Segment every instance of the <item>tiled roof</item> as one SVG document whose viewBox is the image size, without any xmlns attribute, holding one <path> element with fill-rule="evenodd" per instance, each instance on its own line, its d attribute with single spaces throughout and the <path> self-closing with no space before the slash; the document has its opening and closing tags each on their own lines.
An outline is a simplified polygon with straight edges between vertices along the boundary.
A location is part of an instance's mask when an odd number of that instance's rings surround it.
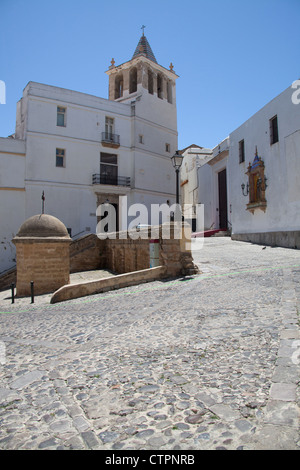
<svg viewBox="0 0 300 470">
<path fill-rule="evenodd" d="M 156 63 L 157 63 L 157 61 L 155 57 L 147 39 L 146 36 L 142 35 L 137 46 L 133 55 L 132 59 L 140 55 L 141 54 L 145 55 L 146 57 Z"/>
</svg>

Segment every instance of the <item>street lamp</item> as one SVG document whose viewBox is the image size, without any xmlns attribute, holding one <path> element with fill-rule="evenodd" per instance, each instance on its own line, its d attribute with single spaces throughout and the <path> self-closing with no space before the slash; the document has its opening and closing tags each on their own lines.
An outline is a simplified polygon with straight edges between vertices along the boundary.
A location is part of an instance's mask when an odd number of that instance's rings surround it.
<svg viewBox="0 0 300 470">
<path fill-rule="evenodd" d="M 179 153 L 178 149 L 173 156 L 171 158 L 173 167 L 175 168 L 176 174 L 176 204 L 179 204 L 179 171 L 182 164 L 183 158 L 183 156 Z"/>
</svg>

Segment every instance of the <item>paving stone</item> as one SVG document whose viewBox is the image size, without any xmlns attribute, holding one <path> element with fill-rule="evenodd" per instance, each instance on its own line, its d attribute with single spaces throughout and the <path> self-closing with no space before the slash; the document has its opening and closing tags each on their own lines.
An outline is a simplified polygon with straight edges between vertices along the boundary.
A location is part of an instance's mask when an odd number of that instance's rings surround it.
<svg viewBox="0 0 300 470">
<path fill-rule="evenodd" d="M 267 405 L 264 415 L 264 423 L 271 424 L 277 426 L 285 425 L 286 426 L 290 426 L 295 428 L 299 428 L 300 412 L 299 407 L 296 403 L 292 402 L 288 402 L 277 400 L 270 400 Z"/>
<path fill-rule="evenodd" d="M 144 439 L 154 434 L 154 430 L 152 429 L 146 429 L 148 430 L 144 430 L 139 432 L 134 436 L 139 439 Z"/>
<path fill-rule="evenodd" d="M 49 439 L 40 443 L 38 447 L 40 449 L 44 449 L 56 447 L 58 443 L 56 439 L 52 438 Z"/>
<path fill-rule="evenodd" d="M 83 440 L 89 449 L 94 449 L 98 447 L 99 443 L 93 431 L 86 431 L 81 433 L 81 436 Z"/>
<path fill-rule="evenodd" d="M 226 405 L 221 404 L 217 404 L 210 407 L 210 410 L 220 418 L 225 420 L 226 421 L 232 421 L 237 419 L 241 416 L 240 415 L 237 411 Z"/>
<path fill-rule="evenodd" d="M 158 389 L 159 391 L 159 386 L 155 385 L 146 385 L 144 386 L 143 386 L 139 388 L 139 392 L 144 393 L 153 393 L 157 391 Z"/>
<path fill-rule="evenodd" d="M 241 432 L 246 432 L 253 428 L 253 424 L 250 422 L 246 420 L 242 419 L 238 420 L 236 420 L 234 424 Z"/>
<path fill-rule="evenodd" d="M 270 392 L 270 396 L 272 399 L 286 401 L 295 401 L 296 399 L 296 392 L 297 386 L 296 384 L 284 383 L 273 383 L 271 386 Z"/>
<path fill-rule="evenodd" d="M 116 434 L 118 433 L 107 431 L 99 433 L 99 436 L 103 443 L 109 443 L 115 441 L 118 437 L 120 435 Z"/>
<path fill-rule="evenodd" d="M 50 429 L 55 433 L 65 433 L 71 430 L 72 424 L 73 423 L 69 420 L 59 420 L 50 424 Z"/>
<path fill-rule="evenodd" d="M 10 385 L 11 388 L 20 390 L 28 386 L 41 379 L 41 378 L 44 374 L 44 372 L 37 370 L 26 373 L 17 379 L 13 381 Z"/>
</svg>

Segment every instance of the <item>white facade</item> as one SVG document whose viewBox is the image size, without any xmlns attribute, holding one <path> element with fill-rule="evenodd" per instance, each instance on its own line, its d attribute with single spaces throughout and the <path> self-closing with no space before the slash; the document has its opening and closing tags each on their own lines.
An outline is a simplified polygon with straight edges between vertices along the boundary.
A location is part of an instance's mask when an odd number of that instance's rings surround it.
<svg viewBox="0 0 300 470">
<path fill-rule="evenodd" d="M 300 105 L 292 98 L 296 91 L 290 86 L 265 106 L 233 132 L 219 145 L 213 149 L 213 158 L 198 170 L 199 192 L 199 203 L 204 204 L 205 222 L 205 230 L 222 228 L 220 213 L 220 205 L 227 207 L 227 227 L 231 230 L 232 238 L 259 243 L 300 248 Z M 262 186 L 262 178 L 251 179 L 251 173 L 256 171 L 254 161 L 257 148 L 257 155 L 261 160 L 266 187 Z M 227 191 L 220 194 L 220 174 L 225 171 Z M 262 200 L 257 199 L 257 190 L 253 187 L 263 189 Z"/>
<path fill-rule="evenodd" d="M 112 66 L 108 69 L 110 93 L 109 99 L 33 82 L 28 83 L 17 106 L 15 138 L 0 139 L 0 215 L 1 219 L 0 238 L 0 273 L 15 265 L 15 252 L 11 240 L 22 223 L 30 216 L 41 213 L 43 191 L 45 196 L 45 212 L 60 219 L 71 232 L 73 237 L 96 231 L 97 221 L 96 210 L 98 205 L 106 201 L 116 205 L 118 213 L 118 229 L 126 229 L 132 217 L 127 217 L 127 208 L 136 203 L 143 203 L 150 210 L 151 204 L 163 204 L 168 201 L 175 202 L 175 173 L 171 163 L 171 157 L 177 148 L 176 75 L 173 71 L 164 68 L 148 57 L 149 44 L 144 36 L 140 39 L 147 45 L 147 49 L 141 50 L 128 62 L 118 67 Z M 115 89 L 115 77 L 121 73 L 126 76 L 121 96 L 115 97 L 111 91 Z M 144 75 L 151 68 L 154 80 L 150 91 Z M 137 71 L 135 87 L 130 81 L 133 71 Z M 158 73 L 160 77 L 159 88 L 157 80 Z"/>
<path fill-rule="evenodd" d="M 229 139 L 228 137 L 224 140 L 212 150 L 212 158 L 205 164 L 198 169 L 198 174 L 199 192 L 198 203 L 204 205 L 204 230 L 208 230 L 225 229 L 231 225 L 231 205 L 227 196 L 224 201 L 224 194 L 222 194 L 222 189 L 220 185 L 220 173 L 225 171 L 226 179 L 227 195 L 228 195 L 229 180 L 228 170 L 227 170 L 229 154 Z"/>
<path fill-rule="evenodd" d="M 195 145 L 191 145 L 185 149 L 181 150 L 181 154 L 183 155 L 183 161 L 180 170 L 181 181 L 180 194 L 180 200 L 183 207 L 185 221 L 190 223 L 193 231 L 200 231 L 200 229 L 197 225 L 197 217 L 196 206 L 199 202 L 199 186 L 198 169 L 207 163 L 213 156 L 213 152 L 211 149 L 205 148 Z"/>
<path fill-rule="evenodd" d="M 268 232 L 287 232 L 300 230 L 300 104 L 294 104 L 292 100 L 293 90 L 290 86 L 282 93 L 265 106 L 236 130 L 230 134 L 230 147 L 229 170 L 231 179 L 230 190 L 230 197 L 232 204 L 232 234 L 250 234 Z M 247 184 L 247 168 L 254 159 L 256 147 L 259 155 L 264 162 L 267 187 L 265 192 L 266 202 L 266 211 L 256 209 L 253 214 L 245 208 L 249 198 L 242 195 L 241 184 Z M 277 115 L 278 131 L 278 142 L 271 143 L 270 127 L 271 121 Z M 239 164 L 239 143 L 244 139 L 245 155 L 245 161 Z"/>
</svg>

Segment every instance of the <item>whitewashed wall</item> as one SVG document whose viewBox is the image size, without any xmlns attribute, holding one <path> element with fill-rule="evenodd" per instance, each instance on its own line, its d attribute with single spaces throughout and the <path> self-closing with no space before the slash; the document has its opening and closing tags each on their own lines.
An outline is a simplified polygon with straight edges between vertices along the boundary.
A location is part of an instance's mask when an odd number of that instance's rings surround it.
<svg viewBox="0 0 300 470">
<path fill-rule="evenodd" d="M 300 104 L 292 103 L 292 95 L 295 90 L 290 87 L 271 101 L 237 129 L 230 134 L 230 155 L 228 168 L 231 180 L 230 189 L 230 198 L 232 205 L 232 222 L 233 234 L 290 231 L 300 230 Z M 248 179 L 245 174 L 249 163 L 253 162 L 256 145 L 259 155 L 265 163 L 265 174 L 268 186 L 265 194 L 267 202 L 266 212 L 257 209 L 253 215 L 245 209 L 249 198 L 242 195 L 241 184 L 246 184 Z M 270 138 L 269 121 L 276 114 L 278 119 L 279 142 L 270 146 Z M 245 142 L 245 163 L 239 163 L 239 151 L 238 144 L 243 138 Z"/>
</svg>

